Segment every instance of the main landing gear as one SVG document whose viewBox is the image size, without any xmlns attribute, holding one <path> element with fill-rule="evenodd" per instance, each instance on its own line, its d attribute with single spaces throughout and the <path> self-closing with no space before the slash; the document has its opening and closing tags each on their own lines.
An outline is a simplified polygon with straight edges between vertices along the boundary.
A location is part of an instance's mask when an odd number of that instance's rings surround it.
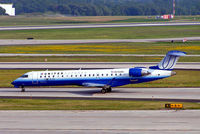
<svg viewBox="0 0 200 134">
<path fill-rule="evenodd" d="M 106 87 L 106 86 L 102 88 L 101 93 L 104 94 L 112 91 L 112 88 L 110 87 Z"/>
<path fill-rule="evenodd" d="M 25 87 L 23 86 L 21 86 L 21 92 L 25 92 Z"/>
</svg>

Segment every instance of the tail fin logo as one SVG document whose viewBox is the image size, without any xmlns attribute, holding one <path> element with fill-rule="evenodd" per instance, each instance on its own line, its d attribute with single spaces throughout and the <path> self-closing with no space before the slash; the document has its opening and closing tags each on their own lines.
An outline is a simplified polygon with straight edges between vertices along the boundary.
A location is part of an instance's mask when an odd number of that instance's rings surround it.
<svg viewBox="0 0 200 134">
<path fill-rule="evenodd" d="M 182 56 L 186 55 L 186 53 L 181 51 L 169 51 L 161 62 L 157 64 L 159 65 L 150 67 L 152 69 L 158 69 L 165 70 L 169 70 L 173 69 L 177 62 L 180 56 Z"/>
<path fill-rule="evenodd" d="M 160 64 L 158 65 L 160 69 L 172 69 L 175 65 L 179 58 L 180 57 L 174 56 L 166 56 Z"/>
</svg>

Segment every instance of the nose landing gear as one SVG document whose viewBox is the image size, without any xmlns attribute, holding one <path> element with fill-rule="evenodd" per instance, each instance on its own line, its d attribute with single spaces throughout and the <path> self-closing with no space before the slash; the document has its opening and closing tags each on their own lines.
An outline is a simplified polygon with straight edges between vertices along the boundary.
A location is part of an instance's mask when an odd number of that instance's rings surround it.
<svg viewBox="0 0 200 134">
<path fill-rule="evenodd" d="M 25 87 L 23 86 L 21 86 L 21 92 L 25 92 Z"/>
</svg>

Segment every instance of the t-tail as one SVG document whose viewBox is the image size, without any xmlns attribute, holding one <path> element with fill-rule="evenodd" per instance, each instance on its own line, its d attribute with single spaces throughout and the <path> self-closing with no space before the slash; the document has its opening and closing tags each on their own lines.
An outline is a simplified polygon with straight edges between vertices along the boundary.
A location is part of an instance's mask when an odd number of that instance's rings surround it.
<svg viewBox="0 0 200 134">
<path fill-rule="evenodd" d="M 151 66 L 150 69 L 154 69 L 167 70 L 172 70 L 176 64 L 180 56 L 185 56 L 186 54 L 185 52 L 173 50 L 174 51 L 169 51 L 166 55 L 162 60 L 157 66 Z"/>
</svg>

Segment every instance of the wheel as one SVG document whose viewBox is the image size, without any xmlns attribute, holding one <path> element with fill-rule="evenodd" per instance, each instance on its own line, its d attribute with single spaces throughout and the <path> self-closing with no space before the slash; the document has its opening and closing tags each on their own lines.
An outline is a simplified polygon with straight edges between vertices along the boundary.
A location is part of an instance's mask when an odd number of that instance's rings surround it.
<svg viewBox="0 0 200 134">
<path fill-rule="evenodd" d="M 110 86 L 107 90 L 108 92 L 112 92 L 112 88 Z"/>
<path fill-rule="evenodd" d="M 104 94 L 108 91 L 107 90 L 103 88 L 101 91 L 102 94 Z"/>
<path fill-rule="evenodd" d="M 25 92 L 25 87 L 23 86 L 21 86 L 21 92 Z"/>
</svg>

